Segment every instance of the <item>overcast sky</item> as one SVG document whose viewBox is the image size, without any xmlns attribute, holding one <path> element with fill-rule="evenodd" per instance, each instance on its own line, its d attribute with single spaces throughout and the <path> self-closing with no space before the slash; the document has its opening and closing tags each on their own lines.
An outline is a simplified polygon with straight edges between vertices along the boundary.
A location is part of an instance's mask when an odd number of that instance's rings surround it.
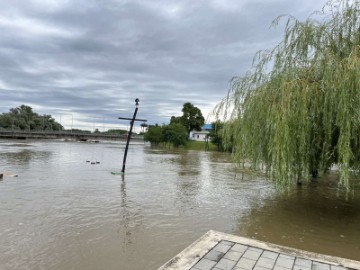
<svg viewBox="0 0 360 270">
<path fill-rule="evenodd" d="M 39 114 L 50 114 L 67 128 L 74 127 L 108 129 L 123 124 L 117 117 L 129 117 L 134 113 L 135 98 L 140 98 L 139 118 L 148 119 L 149 124 L 168 123 L 172 115 L 181 115 L 182 104 L 189 101 L 201 109 L 205 117 L 227 93 L 229 81 L 233 76 L 241 76 L 250 69 L 253 56 L 258 50 L 271 48 L 281 40 L 284 28 L 270 28 L 272 20 L 282 14 L 290 14 L 304 21 L 314 10 L 320 10 L 326 1 L 301 0 L 133 0 L 0 0 L 0 113 L 23 104 L 29 105 Z"/>
</svg>

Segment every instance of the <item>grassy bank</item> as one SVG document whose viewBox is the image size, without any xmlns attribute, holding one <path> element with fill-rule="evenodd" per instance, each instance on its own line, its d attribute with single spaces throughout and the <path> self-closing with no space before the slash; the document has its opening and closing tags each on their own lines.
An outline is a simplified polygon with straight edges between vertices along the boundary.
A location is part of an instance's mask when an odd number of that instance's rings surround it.
<svg viewBox="0 0 360 270">
<path fill-rule="evenodd" d="M 181 147 L 182 148 L 188 150 L 198 150 L 203 151 L 205 150 L 206 144 L 205 142 L 197 141 L 187 141 L 186 145 Z M 217 146 L 209 142 L 208 145 L 208 151 L 217 151 Z"/>
<path fill-rule="evenodd" d="M 177 149 L 189 150 L 205 151 L 218 151 L 217 146 L 213 144 L 210 142 L 208 143 L 208 147 L 206 150 L 206 146 L 205 142 L 197 141 L 187 141 L 185 146 L 181 146 Z M 170 149 L 176 149 L 170 144 L 168 144 L 160 143 L 158 146 Z"/>
</svg>

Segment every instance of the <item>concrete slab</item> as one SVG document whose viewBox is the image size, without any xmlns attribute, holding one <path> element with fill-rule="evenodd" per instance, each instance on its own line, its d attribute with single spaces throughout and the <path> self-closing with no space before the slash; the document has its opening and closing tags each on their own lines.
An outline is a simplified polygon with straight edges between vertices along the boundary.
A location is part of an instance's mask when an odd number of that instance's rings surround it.
<svg viewBox="0 0 360 270">
<path fill-rule="evenodd" d="M 360 270 L 360 262 L 343 258 L 319 254 L 264 242 L 214 231 L 209 231 L 179 254 L 160 267 L 158 270 L 232 270 L 240 269 L 241 270 L 344 270 L 351 269 Z"/>
</svg>

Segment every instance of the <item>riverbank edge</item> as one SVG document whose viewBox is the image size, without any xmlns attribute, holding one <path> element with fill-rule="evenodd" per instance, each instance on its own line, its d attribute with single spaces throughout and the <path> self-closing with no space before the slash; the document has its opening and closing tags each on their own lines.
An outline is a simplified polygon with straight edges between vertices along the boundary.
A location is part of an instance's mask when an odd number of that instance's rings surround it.
<svg viewBox="0 0 360 270">
<path fill-rule="evenodd" d="M 159 268 L 156 270 L 182 270 L 189 269 L 192 267 L 214 247 L 222 240 L 229 241 L 274 252 L 287 254 L 293 256 L 328 264 L 345 267 L 351 269 L 360 270 L 360 262 L 358 261 L 327 255 L 306 251 L 284 246 L 279 245 L 256 240 L 233 235 L 211 230 L 205 234 Z"/>
</svg>

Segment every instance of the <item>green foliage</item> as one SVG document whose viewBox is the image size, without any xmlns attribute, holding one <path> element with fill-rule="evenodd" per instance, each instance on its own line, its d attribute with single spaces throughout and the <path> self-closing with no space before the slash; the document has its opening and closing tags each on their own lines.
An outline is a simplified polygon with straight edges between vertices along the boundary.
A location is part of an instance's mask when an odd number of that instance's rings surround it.
<svg viewBox="0 0 360 270">
<path fill-rule="evenodd" d="M 181 123 L 181 117 L 179 117 L 172 116 L 171 115 L 170 124 L 177 123 Z"/>
<path fill-rule="evenodd" d="M 185 127 L 182 124 L 178 123 L 174 123 L 164 127 L 163 133 L 165 136 L 164 141 L 166 142 L 173 143 L 171 144 L 175 147 L 178 147 L 186 144 L 188 136 L 187 135 L 187 131 Z"/>
<path fill-rule="evenodd" d="M 63 126 L 55 121 L 51 115 L 41 115 L 34 113 L 31 107 L 26 105 L 22 105 L 16 108 L 11 108 L 8 113 L 2 113 L 0 116 L 0 128 L 16 130 L 62 130 Z"/>
<path fill-rule="evenodd" d="M 217 146 L 218 151 L 223 150 L 223 133 L 224 123 L 218 120 L 212 123 L 212 128 L 209 134 L 210 139 L 211 143 Z"/>
<path fill-rule="evenodd" d="M 158 125 L 153 125 L 155 126 L 150 126 L 149 125 L 148 130 L 144 135 L 144 140 L 147 141 L 151 142 L 153 144 L 157 145 L 162 142 L 163 142 L 163 127 Z"/>
<path fill-rule="evenodd" d="M 314 13 L 321 20 L 310 17 L 305 22 L 301 22 L 292 17 L 288 17 L 285 29 L 284 40 L 271 50 L 258 53 L 254 59 L 254 68 L 244 78 L 233 78 L 228 96 L 218 107 L 218 113 L 224 112 L 229 121 L 224 128 L 224 143 L 234 142 L 235 159 L 252 161 L 255 165 L 264 164 L 270 170 L 272 176 L 280 186 L 287 187 L 303 179 L 308 179 L 312 172 L 326 173 L 333 164 L 337 164 L 340 171 L 340 184 L 350 190 L 350 171 L 359 172 L 360 166 L 360 9 L 359 0 L 352 1 L 341 0 L 328 2 L 321 12 Z M 277 24 L 281 18 L 277 18 L 273 24 Z"/>
<path fill-rule="evenodd" d="M 127 130 L 119 129 L 110 129 L 102 133 L 109 134 L 117 134 L 121 135 L 129 133 L 128 132 Z"/>
<path fill-rule="evenodd" d="M 161 144 L 159 143 L 170 144 L 175 147 L 184 146 L 187 142 L 190 131 L 195 129 L 200 130 L 204 123 L 204 118 L 199 108 L 188 102 L 189 103 L 184 103 L 182 111 L 183 115 L 179 117 L 172 116 L 170 120 L 170 124 L 161 126 L 157 125 L 153 126 L 149 126 L 148 131 L 144 135 L 144 139 L 154 144 Z"/>
<path fill-rule="evenodd" d="M 144 135 L 144 137 L 145 141 L 149 141 L 153 144 L 157 145 L 161 143 L 174 145 L 172 146 L 177 147 L 178 147 L 182 145 L 185 145 L 187 141 L 187 132 L 185 128 L 182 124 L 178 123 L 173 123 L 169 125 L 158 126 L 160 125 L 150 126 L 149 126 L 148 130 Z"/>
<path fill-rule="evenodd" d="M 75 128 L 71 129 L 72 133 L 78 133 L 91 134 L 91 131 L 88 130 L 74 129 Z"/>
<path fill-rule="evenodd" d="M 201 112 L 201 110 L 189 102 L 183 104 L 183 108 L 182 110 L 183 114 L 180 118 L 180 119 L 176 118 L 175 117 L 173 121 L 179 122 L 186 128 L 188 136 L 192 130 L 196 130 L 200 131 L 205 122 L 205 120 Z"/>
</svg>

